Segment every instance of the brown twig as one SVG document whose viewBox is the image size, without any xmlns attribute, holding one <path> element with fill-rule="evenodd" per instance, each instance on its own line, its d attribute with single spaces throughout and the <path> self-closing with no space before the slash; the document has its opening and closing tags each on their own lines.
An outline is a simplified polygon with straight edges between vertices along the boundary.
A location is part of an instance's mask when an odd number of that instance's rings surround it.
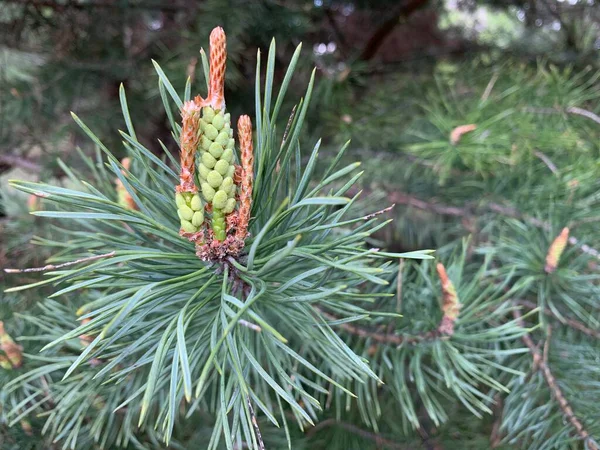
<svg viewBox="0 0 600 450">
<path fill-rule="evenodd" d="M 490 448 L 495 449 L 501 445 L 503 435 L 501 427 L 502 425 L 502 413 L 504 402 L 502 397 L 499 393 L 494 396 L 495 403 L 494 401 L 493 411 L 494 421 L 492 426 L 492 430 L 490 436 Z"/>
<path fill-rule="evenodd" d="M 251 416 L 251 420 L 254 428 L 258 446 L 259 450 L 265 450 L 265 447 L 257 420 L 256 416 L 251 400 L 249 396 L 247 396 L 247 402 L 249 410 Z"/>
<path fill-rule="evenodd" d="M 22 269 L 6 268 L 3 270 L 7 273 L 20 273 L 41 272 L 58 269 L 81 263 L 100 259 L 104 258 L 108 258 L 113 256 L 117 253 L 114 251 L 107 253 L 88 257 L 56 265 L 51 264 L 41 267 L 30 268 Z"/>
<path fill-rule="evenodd" d="M 350 423 L 342 422 L 332 418 L 320 422 L 307 432 L 308 437 L 312 436 L 322 429 L 333 426 L 337 426 L 343 429 L 366 439 L 373 440 L 378 447 L 385 447 L 393 449 L 403 450 L 407 448 L 391 440 L 385 438 L 375 433 L 364 430 Z"/>
<path fill-rule="evenodd" d="M 363 220 L 369 220 L 379 215 L 383 214 L 392 210 L 395 206 L 395 204 L 393 204 L 390 206 L 380 210 L 373 213 L 371 213 L 363 217 Z"/>
<path fill-rule="evenodd" d="M 541 372 L 548 386 L 564 415 L 576 432 L 579 437 L 585 442 L 590 450 L 599 450 L 598 446 L 585 428 L 583 424 L 575 414 L 570 404 L 563 393 L 556 379 L 552 373 L 546 360 L 550 337 L 549 333 L 544 348 L 545 355 L 542 355 L 529 334 L 525 334 L 522 339 L 525 344 L 529 349 L 532 355 L 534 364 Z M 514 317 L 521 326 L 524 326 L 521 313 L 517 308 L 513 312 Z"/>
<path fill-rule="evenodd" d="M 0 164 L 4 164 L 13 167 L 17 167 L 33 172 L 41 172 L 41 166 L 36 163 L 21 157 L 14 155 L 0 155 Z"/>
<path fill-rule="evenodd" d="M 433 440 L 425 428 L 426 427 L 420 426 L 417 430 L 418 433 L 421 438 L 422 443 L 425 449 L 428 450 L 442 450 L 442 448 L 438 443 Z"/>
<path fill-rule="evenodd" d="M 426 341 L 430 341 L 439 338 L 450 336 L 443 332 L 441 328 L 441 323 L 436 329 L 414 335 L 400 335 L 391 333 L 374 331 L 354 325 L 350 323 L 340 323 L 336 326 L 351 334 L 380 343 L 385 344 L 398 346 L 403 344 L 407 344 L 411 345 Z M 339 320 L 339 318 L 314 306 L 327 320 Z"/>
<path fill-rule="evenodd" d="M 395 203 L 408 205 L 423 210 L 428 210 L 439 214 L 463 217 L 467 215 L 472 215 L 468 209 L 464 208 L 449 206 L 431 202 L 424 201 L 413 196 L 399 191 L 393 191 L 388 194 L 388 200 Z"/>
<path fill-rule="evenodd" d="M 457 207 L 445 205 L 439 203 L 426 201 L 400 191 L 393 191 L 388 194 L 388 201 L 409 206 L 443 215 L 455 216 L 465 218 L 475 218 L 474 210 L 468 207 Z M 522 214 L 517 209 L 492 202 L 484 205 L 481 207 L 505 216 L 524 220 L 529 223 L 545 230 L 550 230 L 550 224 L 534 217 Z M 580 251 L 600 260 L 600 252 L 586 244 L 580 245 Z M 574 246 L 579 244 L 579 240 L 571 235 L 568 240 L 569 244 Z"/>
<path fill-rule="evenodd" d="M 561 323 L 577 330 L 587 335 L 595 338 L 600 339 L 600 330 L 595 330 L 590 328 L 586 326 L 582 323 L 572 319 L 570 319 L 555 315 L 550 309 L 545 308 L 541 311 L 546 315 L 552 317 L 557 320 Z M 537 304 L 533 302 L 525 300 L 520 300 L 516 303 L 531 309 L 539 308 Z"/>
</svg>

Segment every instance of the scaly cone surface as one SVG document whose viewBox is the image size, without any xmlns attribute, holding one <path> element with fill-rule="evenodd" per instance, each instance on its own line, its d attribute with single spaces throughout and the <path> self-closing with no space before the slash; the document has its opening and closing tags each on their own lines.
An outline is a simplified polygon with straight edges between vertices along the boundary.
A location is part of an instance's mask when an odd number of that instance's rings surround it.
<svg viewBox="0 0 600 450">
<path fill-rule="evenodd" d="M 236 165 L 235 146 L 230 114 L 225 111 L 224 87 L 227 54 L 225 32 L 218 26 L 210 33 L 209 88 L 207 97 L 196 96 L 193 101 L 186 102 L 182 109 L 181 154 L 181 167 L 180 182 L 176 189 L 176 200 L 181 227 L 180 234 L 196 244 L 197 256 L 206 261 L 220 260 L 228 256 L 237 256 L 244 247 L 251 213 L 253 172 L 252 125 L 249 116 L 242 116 L 238 122 L 241 158 L 241 165 Z"/>
<path fill-rule="evenodd" d="M 180 178 L 180 183 L 176 188 L 176 194 L 175 198 L 177 207 L 178 216 L 180 220 L 180 234 L 189 237 L 193 237 L 199 232 L 204 220 L 204 208 L 196 186 L 194 181 L 195 163 L 195 157 L 200 137 L 200 108 L 193 100 L 185 103 L 182 109 L 182 128 L 180 138 L 181 155 L 180 156 L 181 167 Z"/>
<path fill-rule="evenodd" d="M 209 204 L 212 211 L 211 225 L 214 238 L 219 241 L 224 241 L 226 237 L 226 216 L 234 211 L 236 204 L 235 196 L 237 187 L 234 181 L 235 168 L 234 161 L 234 149 L 235 145 L 230 114 L 225 113 L 224 86 L 226 62 L 226 37 L 222 28 L 218 27 L 211 32 L 210 39 L 210 51 L 209 92 L 206 101 L 197 96 L 195 101 L 202 106 L 200 121 L 200 138 L 198 174 L 203 198 Z"/>
<path fill-rule="evenodd" d="M 249 116 L 243 114 L 238 121 L 238 135 L 241 158 L 241 186 L 239 198 L 239 205 L 238 218 L 236 232 L 236 238 L 241 241 L 241 246 L 248 234 L 248 227 L 251 211 L 253 183 L 253 166 L 254 160 L 252 138 L 252 124 Z"/>
</svg>

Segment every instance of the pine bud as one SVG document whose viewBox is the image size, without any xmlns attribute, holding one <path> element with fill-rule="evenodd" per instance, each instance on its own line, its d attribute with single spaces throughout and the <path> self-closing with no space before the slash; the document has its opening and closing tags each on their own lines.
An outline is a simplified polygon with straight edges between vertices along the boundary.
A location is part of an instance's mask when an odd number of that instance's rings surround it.
<svg viewBox="0 0 600 450">
<path fill-rule="evenodd" d="M 34 212 L 40 210 L 40 199 L 34 194 L 30 194 L 27 201 L 28 211 L 30 212 Z"/>
<path fill-rule="evenodd" d="M 468 124 L 466 125 L 458 126 L 451 131 L 450 138 L 451 143 L 454 145 L 458 144 L 462 136 L 467 133 L 474 131 L 477 127 L 477 125 L 473 124 Z"/>
<path fill-rule="evenodd" d="M 554 240 L 550 246 L 546 257 L 545 272 L 549 274 L 554 272 L 557 268 L 561 256 L 564 251 L 568 241 L 569 235 L 569 228 L 565 227 L 559 235 Z"/>
<path fill-rule="evenodd" d="M 84 334 L 79 336 L 79 339 L 81 344 L 84 348 L 88 346 L 92 342 L 94 338 L 90 335 Z M 91 322 L 91 318 L 86 318 L 81 321 L 81 325 L 85 325 Z"/>
<path fill-rule="evenodd" d="M 31 423 L 26 419 L 22 419 L 20 422 L 21 427 L 24 433 L 29 436 L 33 436 L 33 429 Z"/>
<path fill-rule="evenodd" d="M 9 370 L 21 367 L 23 359 L 22 352 L 22 347 L 16 343 L 6 331 L 5 331 L 3 322 L 0 320 L 0 349 L 3 353 L 3 355 L 0 354 L 0 367 Z"/>
<path fill-rule="evenodd" d="M 222 111 L 225 109 L 224 86 L 226 63 L 227 54 L 226 47 L 226 37 L 224 31 L 221 27 L 216 27 L 211 32 L 209 41 L 210 47 L 210 53 L 209 62 L 210 66 L 209 81 L 209 101 L 213 109 Z"/>
<path fill-rule="evenodd" d="M 119 178 L 116 178 L 115 182 L 117 197 L 118 204 L 128 209 L 134 210 L 138 208 L 133 198 L 127 190 Z M 121 163 L 123 167 L 122 173 L 125 177 L 127 171 L 129 171 L 131 163 L 131 159 L 127 157 L 122 159 Z"/>
<path fill-rule="evenodd" d="M 243 241 L 247 236 L 248 225 L 250 218 L 252 202 L 253 178 L 253 154 L 252 131 L 252 124 L 250 118 L 246 115 L 242 115 L 238 121 L 238 136 L 240 148 L 241 160 L 241 186 L 239 198 L 239 218 L 236 233 L 236 237 Z"/>
<path fill-rule="evenodd" d="M 193 101 L 187 101 L 182 108 L 182 127 L 180 137 L 180 160 L 181 164 L 180 183 L 177 188 L 177 192 L 189 192 L 193 193 L 198 192 L 194 182 L 195 160 L 195 156 L 199 143 L 200 135 L 199 124 L 200 116 L 200 107 Z"/>
<path fill-rule="evenodd" d="M 447 274 L 444 266 L 439 262 L 436 267 L 441 282 L 442 292 L 442 307 L 441 307 L 443 314 L 442 320 L 438 329 L 441 334 L 451 336 L 454 332 L 454 326 L 459 314 L 459 312 L 461 305 L 457 293 L 453 284 Z"/>
</svg>

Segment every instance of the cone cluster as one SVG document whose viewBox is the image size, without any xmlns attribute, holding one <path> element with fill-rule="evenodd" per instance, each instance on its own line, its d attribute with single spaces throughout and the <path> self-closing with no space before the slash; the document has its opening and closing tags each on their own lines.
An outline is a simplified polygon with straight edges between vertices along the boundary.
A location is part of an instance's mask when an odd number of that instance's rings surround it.
<svg viewBox="0 0 600 450">
<path fill-rule="evenodd" d="M 185 233 L 195 233 L 199 232 L 201 227 L 204 222 L 204 207 L 199 194 L 193 194 L 189 192 L 177 192 L 175 197 L 176 201 L 178 217 L 179 217 L 181 230 Z"/>
<path fill-rule="evenodd" d="M 226 38 L 222 29 L 218 27 L 211 32 L 210 42 L 209 92 L 206 100 L 199 96 L 193 100 L 185 103 L 182 109 L 181 152 L 181 165 L 180 182 L 176 189 L 175 201 L 180 222 L 180 234 L 196 244 L 198 256 L 204 260 L 218 260 L 231 255 L 236 256 L 244 246 L 250 214 L 253 173 L 252 138 L 251 122 L 248 116 L 243 116 L 238 123 L 243 166 L 236 165 L 235 143 L 230 114 L 225 111 L 224 84 L 226 57 Z"/>
<path fill-rule="evenodd" d="M 212 229 L 216 239 L 220 241 L 224 240 L 226 236 L 225 216 L 232 213 L 236 206 L 236 185 L 233 180 L 235 172 L 234 157 L 235 139 L 234 141 L 230 115 L 222 110 L 215 110 L 210 106 L 205 106 L 202 110 L 202 115 L 200 121 L 200 128 L 202 135 L 200 142 L 200 160 L 198 166 L 198 177 L 203 198 L 212 205 Z"/>
</svg>

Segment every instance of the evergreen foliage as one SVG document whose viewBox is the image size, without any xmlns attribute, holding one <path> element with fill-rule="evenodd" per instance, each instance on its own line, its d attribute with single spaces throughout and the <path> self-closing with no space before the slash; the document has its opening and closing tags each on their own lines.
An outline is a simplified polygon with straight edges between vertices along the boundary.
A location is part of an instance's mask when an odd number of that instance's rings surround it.
<svg viewBox="0 0 600 450">
<path fill-rule="evenodd" d="M 600 339 L 598 253 L 594 248 L 600 185 L 597 175 L 600 146 L 599 74 L 591 70 L 559 69 L 544 63 L 529 67 L 511 60 L 489 66 L 483 62 L 438 64 L 432 76 L 409 82 L 390 77 L 367 89 L 351 110 L 326 110 L 324 125 L 342 140 L 351 134 L 354 147 L 324 153 L 320 140 L 306 153 L 305 124 L 314 87 L 314 74 L 303 98 L 288 110 L 287 91 L 296 67 L 302 65 L 298 47 L 278 88 L 274 86 L 276 50 L 274 42 L 269 49 L 264 75 L 259 52 L 256 73 L 253 189 L 248 237 L 241 255 L 206 261 L 196 257 L 197 246 L 181 235 L 174 190 L 179 181 L 179 162 L 166 151 L 159 158 L 138 140 L 123 88 L 119 95 L 127 131 L 121 133 L 124 151 L 132 163 L 121 162 L 75 114 L 74 119 L 97 147 L 93 158 L 83 155 L 83 172 L 62 164 L 69 182 L 60 186 L 14 180 L 14 187 L 41 198 L 43 208 L 33 214 L 52 223 L 52 234 L 35 240 L 54 254 L 41 275 L 27 285 L 10 288 L 8 296 L 32 287 L 49 296 L 6 322 L 6 331 L 22 348 L 22 366 L 0 371 L 2 423 L 12 426 L 7 448 L 26 448 L 28 423 L 42 425 L 46 441 L 31 439 L 31 448 L 164 448 L 166 441 L 171 448 L 316 448 L 339 449 L 443 447 L 450 448 L 597 449 L 600 430 L 598 343 Z M 174 142 L 180 142 L 179 112 L 196 88 L 188 82 L 181 96 L 157 63 L 159 93 L 169 119 Z M 353 161 L 355 148 L 364 156 L 364 175 Z M 423 247 L 436 248 L 437 265 L 432 262 Z"/>
</svg>

